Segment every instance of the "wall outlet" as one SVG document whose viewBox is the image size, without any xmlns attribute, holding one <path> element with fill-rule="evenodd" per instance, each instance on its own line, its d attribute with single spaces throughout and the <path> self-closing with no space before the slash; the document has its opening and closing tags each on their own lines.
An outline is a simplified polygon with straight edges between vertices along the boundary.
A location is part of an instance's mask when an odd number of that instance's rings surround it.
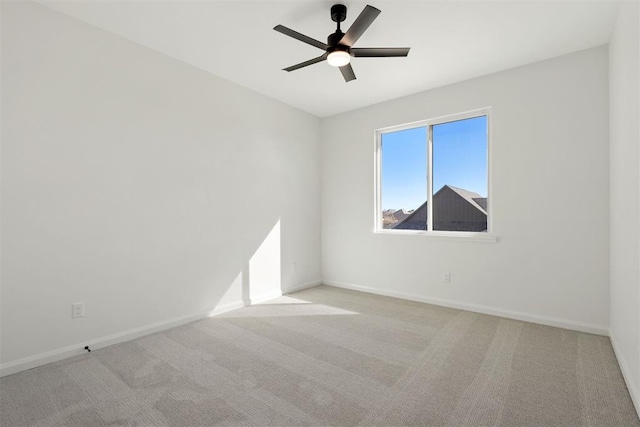
<svg viewBox="0 0 640 427">
<path fill-rule="evenodd" d="M 77 303 L 73 303 L 72 306 L 72 318 L 81 318 L 85 316 L 84 302 L 79 302 Z"/>
<path fill-rule="evenodd" d="M 451 281 L 451 273 L 449 272 L 447 272 L 443 274 L 442 282 L 443 281 L 445 283 L 450 283 Z"/>
</svg>

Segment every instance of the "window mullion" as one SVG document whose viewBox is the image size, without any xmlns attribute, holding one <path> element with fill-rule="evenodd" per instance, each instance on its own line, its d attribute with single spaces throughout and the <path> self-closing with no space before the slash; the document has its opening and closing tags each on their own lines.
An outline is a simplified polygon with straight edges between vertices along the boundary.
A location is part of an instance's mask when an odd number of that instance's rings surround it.
<svg viewBox="0 0 640 427">
<path fill-rule="evenodd" d="M 432 159 L 433 153 L 433 125 L 428 125 L 427 157 L 426 161 L 427 163 L 427 231 L 433 231 L 433 163 Z"/>
</svg>

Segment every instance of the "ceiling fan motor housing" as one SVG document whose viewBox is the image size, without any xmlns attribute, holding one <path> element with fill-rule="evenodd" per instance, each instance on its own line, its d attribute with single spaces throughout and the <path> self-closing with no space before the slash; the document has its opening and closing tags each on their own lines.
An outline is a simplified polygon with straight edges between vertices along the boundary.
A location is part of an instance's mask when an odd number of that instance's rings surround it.
<svg viewBox="0 0 640 427">
<path fill-rule="evenodd" d="M 328 49 L 327 47 L 327 52 L 330 53 L 334 51 L 345 51 L 351 55 L 351 51 L 349 46 L 343 45 L 339 43 L 345 34 L 338 30 L 338 31 L 329 35 L 327 41 Z"/>
</svg>

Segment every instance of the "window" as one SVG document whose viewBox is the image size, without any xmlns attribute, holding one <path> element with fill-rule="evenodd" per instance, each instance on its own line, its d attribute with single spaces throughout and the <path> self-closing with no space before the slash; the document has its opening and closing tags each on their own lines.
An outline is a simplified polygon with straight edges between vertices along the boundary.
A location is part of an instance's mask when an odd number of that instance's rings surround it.
<svg viewBox="0 0 640 427">
<path fill-rule="evenodd" d="M 430 234 L 476 236 L 489 231 L 488 129 L 489 121 L 489 108 L 471 112 L 383 129 L 376 131 L 376 231 L 406 232 L 411 230 Z"/>
</svg>

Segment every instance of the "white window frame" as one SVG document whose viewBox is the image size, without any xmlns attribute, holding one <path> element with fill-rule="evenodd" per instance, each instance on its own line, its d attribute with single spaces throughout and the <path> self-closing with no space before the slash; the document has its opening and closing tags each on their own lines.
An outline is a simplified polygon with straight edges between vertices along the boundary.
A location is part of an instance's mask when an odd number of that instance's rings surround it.
<svg viewBox="0 0 640 427">
<path fill-rule="evenodd" d="M 491 107 L 485 107 L 479 109 L 398 125 L 377 129 L 375 133 L 374 176 L 375 188 L 374 199 L 375 207 L 373 232 L 377 234 L 410 235 L 417 235 L 449 239 L 460 239 L 483 242 L 497 242 L 497 238 L 493 233 L 493 211 L 492 206 L 493 202 L 491 156 Z M 433 231 L 433 217 L 432 208 L 433 190 L 432 186 L 433 180 L 433 169 L 432 165 L 433 151 L 433 142 L 432 138 L 433 126 L 450 122 L 480 117 L 486 116 L 487 122 L 487 232 L 437 231 Z M 389 133 L 411 129 L 425 126 L 428 132 L 427 151 L 427 197 L 428 221 L 427 230 L 405 230 L 385 229 L 381 226 L 383 222 L 382 213 L 382 185 L 381 181 L 382 141 L 382 135 Z"/>
</svg>

